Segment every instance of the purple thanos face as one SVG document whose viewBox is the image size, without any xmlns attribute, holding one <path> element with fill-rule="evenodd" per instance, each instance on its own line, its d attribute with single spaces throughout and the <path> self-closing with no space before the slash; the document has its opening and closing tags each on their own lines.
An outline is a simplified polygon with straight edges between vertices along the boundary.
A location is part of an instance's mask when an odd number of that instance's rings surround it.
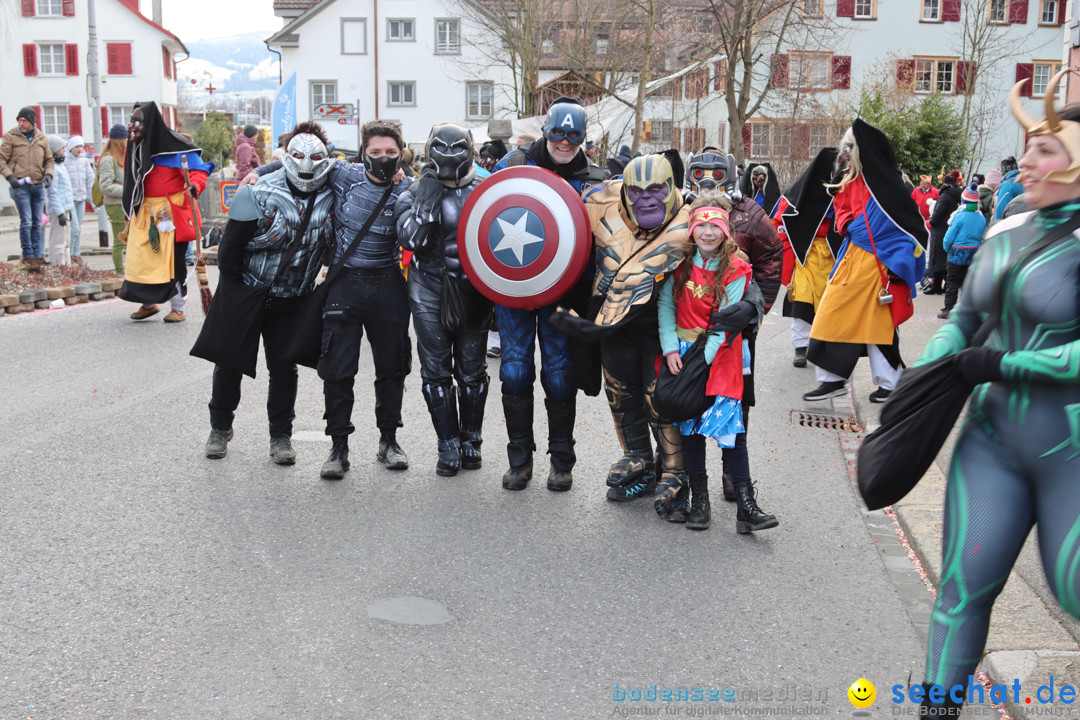
<svg viewBox="0 0 1080 720">
<path fill-rule="evenodd" d="M 664 184 L 655 184 L 644 188 L 633 186 L 627 188 L 627 197 L 632 207 L 634 218 L 639 227 L 646 229 L 650 229 L 658 227 L 664 223 L 667 217 L 667 208 L 666 203 L 670 189 Z"/>
</svg>

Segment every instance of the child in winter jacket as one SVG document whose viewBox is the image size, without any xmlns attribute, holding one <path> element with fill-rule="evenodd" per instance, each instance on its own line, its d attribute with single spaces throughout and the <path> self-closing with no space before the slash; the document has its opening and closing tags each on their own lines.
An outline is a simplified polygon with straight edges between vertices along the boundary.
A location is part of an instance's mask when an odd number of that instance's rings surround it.
<svg viewBox="0 0 1080 720">
<path fill-rule="evenodd" d="M 48 135 L 47 137 L 53 156 L 55 179 L 46 191 L 45 211 L 49 218 L 48 255 L 48 263 L 54 265 L 70 265 L 69 244 L 70 231 L 68 227 L 69 221 L 74 211 L 74 201 L 71 182 L 67 169 L 64 164 L 66 156 L 66 143 L 59 135 Z"/>
<path fill-rule="evenodd" d="M 946 319 L 957 302 L 959 291 L 964 281 L 976 250 L 980 247 L 987 224 L 985 217 L 979 209 L 979 192 L 976 184 L 972 183 L 962 194 L 961 199 L 964 207 L 953 216 L 943 242 L 947 255 L 947 269 L 944 301 L 946 305 L 937 317 Z"/>
</svg>

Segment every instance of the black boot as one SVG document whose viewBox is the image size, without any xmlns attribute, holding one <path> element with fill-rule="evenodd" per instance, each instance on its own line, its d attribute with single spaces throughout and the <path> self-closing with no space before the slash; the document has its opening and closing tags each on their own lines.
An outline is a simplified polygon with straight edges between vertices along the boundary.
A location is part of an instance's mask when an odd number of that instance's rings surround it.
<svg viewBox="0 0 1080 720">
<path fill-rule="evenodd" d="M 793 362 L 793 366 L 799 368 L 803 368 L 807 367 L 807 347 L 795 348 L 795 352 Z"/>
<path fill-rule="evenodd" d="M 774 515 L 765 513 L 757 504 L 752 482 L 748 480 L 735 484 L 736 501 L 738 505 L 736 528 L 737 533 L 746 534 L 755 531 L 777 527 L 779 522 Z"/>
<path fill-rule="evenodd" d="M 709 528 L 711 517 L 708 490 L 708 474 L 690 475 L 689 480 L 691 495 L 690 511 L 687 516 L 686 525 L 687 529 L 703 530 Z"/>
<path fill-rule="evenodd" d="M 668 499 L 658 496 L 654 502 L 654 508 L 659 516 L 665 521 L 673 523 L 683 523 L 687 522 L 690 505 L 690 489 L 685 477 L 679 477 L 679 483 L 672 483 L 668 477 L 669 473 L 664 473 L 665 484 L 674 490 L 674 495 Z"/>
<path fill-rule="evenodd" d="M 482 383 L 476 387 L 457 386 L 458 404 L 461 421 L 460 435 L 461 439 L 462 457 L 461 468 L 466 469 L 479 469 L 482 465 L 481 451 L 482 437 L 482 427 L 489 384 L 486 376 Z"/>
<path fill-rule="evenodd" d="M 735 502 L 735 492 L 731 474 L 725 461 L 722 465 L 722 478 L 723 500 L 730 502 Z"/>
<path fill-rule="evenodd" d="M 348 445 L 347 436 L 339 436 L 333 438 L 333 442 L 331 454 L 321 468 L 320 477 L 324 479 L 331 479 L 335 480 L 343 478 L 345 472 L 347 472 L 350 466 L 348 459 Z"/>
<path fill-rule="evenodd" d="M 532 457 L 535 447 L 532 424 L 534 403 L 532 394 L 514 395 L 505 395 L 502 397 L 508 437 L 507 451 L 510 467 L 503 476 L 502 483 L 504 488 L 510 490 L 523 490 L 532 478 Z"/>
<path fill-rule="evenodd" d="M 576 462 L 576 455 L 574 449 L 575 442 L 573 434 L 576 414 L 576 397 L 566 402 L 560 402 L 545 398 L 545 406 L 547 411 L 549 432 L 548 450 L 551 466 L 547 481 L 547 488 L 552 491 L 561 492 L 571 489 L 573 479 L 572 470 Z"/>
<path fill-rule="evenodd" d="M 447 477 L 456 475 L 461 465 L 461 442 L 459 436 L 459 426 L 456 405 L 452 388 L 448 385 L 436 385 L 424 384 L 421 389 L 428 405 L 438 442 L 438 459 L 436 467 L 436 475 Z"/>
<path fill-rule="evenodd" d="M 963 703 L 956 703 L 949 694 L 947 688 L 941 704 L 935 704 L 929 699 L 929 694 L 932 684 L 923 683 L 924 693 L 924 699 L 919 708 L 918 717 L 933 718 L 940 718 L 961 717 Z"/>
</svg>

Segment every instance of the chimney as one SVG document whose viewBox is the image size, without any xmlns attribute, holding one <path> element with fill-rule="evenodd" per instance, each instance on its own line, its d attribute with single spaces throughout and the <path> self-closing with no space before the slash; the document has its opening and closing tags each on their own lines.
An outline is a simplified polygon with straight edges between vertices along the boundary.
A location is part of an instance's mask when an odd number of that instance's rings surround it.
<svg viewBox="0 0 1080 720">
<path fill-rule="evenodd" d="M 159 25 L 163 25 L 162 18 L 162 0 L 152 0 L 152 21 Z"/>
</svg>

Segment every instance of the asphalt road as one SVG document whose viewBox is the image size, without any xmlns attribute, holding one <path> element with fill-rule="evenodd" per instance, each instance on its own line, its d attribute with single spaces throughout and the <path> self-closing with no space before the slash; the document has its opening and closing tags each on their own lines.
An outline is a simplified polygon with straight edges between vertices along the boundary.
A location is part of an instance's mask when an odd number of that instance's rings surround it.
<svg viewBox="0 0 1080 720">
<path fill-rule="evenodd" d="M 4 365 L 0 414 L 0 718 L 106 717 L 111 718 L 591 718 L 650 711 L 688 717 L 738 707 L 850 715 L 847 687 L 864 675 L 878 685 L 877 715 L 890 712 L 888 686 L 921 677 L 924 649 L 863 519 L 834 432 L 793 426 L 791 410 L 808 407 L 798 397 L 813 384 L 812 371 L 792 368 L 786 319 L 768 317 L 759 342 L 758 395 L 750 432 L 751 466 L 762 506 L 780 517 L 780 528 L 745 537 L 734 533 L 734 505 L 715 500 L 712 529 L 697 533 L 659 521 L 647 500 L 620 506 L 604 500 L 606 468 L 620 453 L 603 398 L 579 398 L 578 464 L 570 493 L 551 494 L 540 478 L 519 494 L 501 489 L 506 436 L 497 391 L 488 401 L 484 468 L 448 479 L 434 476 L 435 442 L 415 369 L 407 384 L 401 442 L 413 461 L 409 471 L 393 473 L 376 464 L 370 352 L 362 355 L 350 472 L 341 483 L 317 478 L 330 443 L 321 433 L 321 382 L 302 369 L 295 433 L 299 462 L 289 469 L 270 464 L 265 416 L 265 375 L 247 381 L 228 457 L 214 462 L 203 457 L 212 367 L 187 355 L 202 322 L 197 308 L 182 325 L 130 321 L 128 303 L 109 301 L 0 320 Z M 634 702 L 634 691 L 669 688 L 732 688 L 736 702 Z M 710 451 L 716 477 L 720 451 Z"/>
</svg>

